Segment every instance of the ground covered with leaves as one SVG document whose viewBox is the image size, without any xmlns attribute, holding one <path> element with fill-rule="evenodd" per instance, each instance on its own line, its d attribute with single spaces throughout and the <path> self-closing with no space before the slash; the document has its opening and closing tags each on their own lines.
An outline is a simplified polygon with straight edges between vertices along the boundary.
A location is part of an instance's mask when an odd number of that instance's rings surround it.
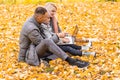
<svg viewBox="0 0 120 80">
<path fill-rule="evenodd" d="M 95 38 L 99 39 L 95 42 L 93 42 L 93 46 L 92 47 L 89 51 L 94 51 L 97 53 L 97 57 L 95 59 L 91 56 L 88 57 L 84 56 L 81 57 L 77 56 L 73 56 L 71 57 L 76 58 L 88 61 L 92 64 L 87 68 L 77 68 L 79 67 L 69 65 L 67 62 L 60 60 L 62 59 L 58 59 L 51 61 L 50 62 L 50 66 L 48 67 L 41 63 L 41 65 L 36 67 L 35 66 L 31 66 L 25 63 L 20 62 L 20 63 L 17 61 L 19 49 L 19 36 L 21 28 L 25 20 L 33 14 L 34 10 L 38 5 L 0 5 L 0 57 L 0 79 L 3 80 L 119 80 L 120 78 L 120 17 L 120 3 L 104 2 L 87 2 L 83 3 L 82 2 L 78 3 L 66 3 L 68 4 L 59 3 L 57 4 L 58 8 L 58 15 L 59 25 L 61 26 L 62 30 L 65 30 L 72 34 L 74 26 L 78 25 L 79 29 L 79 31 L 77 35 L 77 37 L 82 38 Z M 76 44 L 81 45 L 81 42 Z"/>
</svg>

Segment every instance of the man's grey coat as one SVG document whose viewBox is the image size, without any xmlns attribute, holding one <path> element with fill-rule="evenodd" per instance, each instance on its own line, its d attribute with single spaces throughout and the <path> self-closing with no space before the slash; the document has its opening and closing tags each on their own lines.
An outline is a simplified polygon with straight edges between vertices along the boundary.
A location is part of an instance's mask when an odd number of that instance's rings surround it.
<svg viewBox="0 0 120 80">
<path fill-rule="evenodd" d="M 40 64 L 40 59 L 39 59 L 35 49 L 37 48 L 35 48 L 44 38 L 45 40 L 48 36 L 47 35 L 47 31 L 44 26 L 45 25 L 42 25 L 36 22 L 35 18 L 33 17 L 32 17 L 28 19 L 24 24 L 20 33 L 20 42 L 19 46 L 20 44 L 20 49 L 18 59 L 18 61 L 23 61 L 27 62 L 27 63 L 32 65 L 36 65 L 36 66 Z M 56 44 L 59 40 L 59 39 L 57 35 L 53 33 L 51 33 L 52 37 L 51 38 Z"/>
</svg>

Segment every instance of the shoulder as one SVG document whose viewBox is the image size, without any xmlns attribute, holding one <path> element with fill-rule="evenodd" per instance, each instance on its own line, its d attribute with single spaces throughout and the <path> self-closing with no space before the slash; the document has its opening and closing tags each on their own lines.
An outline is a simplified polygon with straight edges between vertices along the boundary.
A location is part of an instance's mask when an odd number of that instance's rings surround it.
<svg viewBox="0 0 120 80">
<path fill-rule="evenodd" d="M 39 30 L 37 26 L 37 24 L 36 26 L 30 17 L 24 24 L 22 28 L 22 29 L 25 33 L 29 33 L 34 30 Z"/>
</svg>

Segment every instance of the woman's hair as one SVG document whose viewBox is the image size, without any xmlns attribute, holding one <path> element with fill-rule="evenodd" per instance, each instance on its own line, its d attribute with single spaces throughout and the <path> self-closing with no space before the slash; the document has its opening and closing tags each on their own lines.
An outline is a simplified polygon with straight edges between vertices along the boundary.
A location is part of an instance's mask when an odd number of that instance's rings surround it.
<svg viewBox="0 0 120 80">
<path fill-rule="evenodd" d="M 49 2 L 45 4 L 45 8 L 49 7 L 50 6 L 54 6 L 52 7 L 56 8 L 57 11 L 57 8 L 55 4 L 51 2 Z"/>
<path fill-rule="evenodd" d="M 47 11 L 44 7 L 38 7 L 36 8 L 34 13 L 36 14 L 40 14 L 44 15 Z"/>
</svg>

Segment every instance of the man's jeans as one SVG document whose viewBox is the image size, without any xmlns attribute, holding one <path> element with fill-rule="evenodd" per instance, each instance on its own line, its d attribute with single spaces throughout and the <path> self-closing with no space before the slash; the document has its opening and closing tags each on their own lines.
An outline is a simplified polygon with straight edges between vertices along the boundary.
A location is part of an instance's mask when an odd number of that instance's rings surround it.
<svg viewBox="0 0 120 80">
<path fill-rule="evenodd" d="M 58 57 L 64 60 L 69 56 L 52 41 L 54 40 L 48 39 L 44 39 L 44 41 L 43 39 L 37 47 L 36 46 L 36 51 L 39 57 L 41 58 L 47 56 L 45 55 L 50 55 L 52 54 L 51 53 L 54 54 Z M 51 52 L 50 54 L 49 52 L 50 52 Z"/>
</svg>

